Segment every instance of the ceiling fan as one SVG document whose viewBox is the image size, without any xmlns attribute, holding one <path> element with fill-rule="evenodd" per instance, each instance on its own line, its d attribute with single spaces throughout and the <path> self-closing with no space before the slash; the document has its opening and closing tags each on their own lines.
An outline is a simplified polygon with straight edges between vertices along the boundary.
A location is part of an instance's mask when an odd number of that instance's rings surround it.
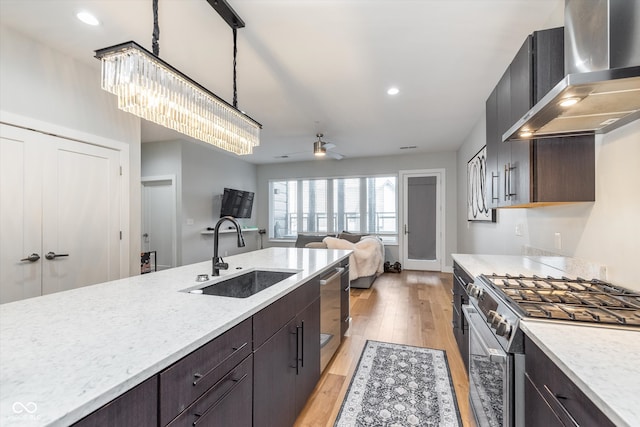
<svg viewBox="0 0 640 427">
<path fill-rule="evenodd" d="M 333 150 L 336 146 L 334 143 L 328 142 L 321 139 L 325 136 L 321 133 L 316 134 L 317 140 L 313 144 L 313 148 L 312 152 L 315 157 L 321 158 L 327 156 L 337 160 L 342 160 L 345 156 Z M 276 157 L 279 158 L 288 158 L 295 155 L 302 154 L 306 154 L 310 152 L 306 151 L 301 151 L 287 154 Z"/>
</svg>

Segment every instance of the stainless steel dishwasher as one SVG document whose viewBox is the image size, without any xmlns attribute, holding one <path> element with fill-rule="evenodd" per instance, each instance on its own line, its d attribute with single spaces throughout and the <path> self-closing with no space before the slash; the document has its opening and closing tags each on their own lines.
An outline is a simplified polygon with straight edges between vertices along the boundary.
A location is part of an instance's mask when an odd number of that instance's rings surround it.
<svg viewBox="0 0 640 427">
<path fill-rule="evenodd" d="M 341 311 L 340 307 L 341 301 L 341 273 L 345 270 L 341 266 L 333 270 L 320 280 L 321 321 L 320 326 L 321 371 L 323 371 L 335 353 L 341 342 Z"/>
</svg>

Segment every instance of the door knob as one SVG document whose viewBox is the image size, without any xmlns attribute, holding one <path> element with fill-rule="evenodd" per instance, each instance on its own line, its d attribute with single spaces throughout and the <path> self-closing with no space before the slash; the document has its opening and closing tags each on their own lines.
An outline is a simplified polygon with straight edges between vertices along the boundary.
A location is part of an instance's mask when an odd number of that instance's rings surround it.
<svg viewBox="0 0 640 427">
<path fill-rule="evenodd" d="M 51 260 L 52 260 L 58 257 L 66 257 L 70 255 L 68 254 L 57 254 L 53 252 L 48 252 L 45 256 L 46 259 Z"/>
<path fill-rule="evenodd" d="M 32 254 L 25 258 L 20 260 L 21 261 L 37 262 L 40 258 L 40 256 L 36 253 L 32 253 Z"/>
</svg>

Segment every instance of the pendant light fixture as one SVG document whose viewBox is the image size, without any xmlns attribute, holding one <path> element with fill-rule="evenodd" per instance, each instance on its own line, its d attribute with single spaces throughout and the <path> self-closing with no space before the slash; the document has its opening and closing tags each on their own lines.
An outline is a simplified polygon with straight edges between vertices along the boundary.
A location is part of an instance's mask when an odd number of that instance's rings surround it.
<svg viewBox="0 0 640 427">
<path fill-rule="evenodd" d="M 167 63 L 159 58 L 157 6 L 157 0 L 153 0 L 154 28 L 152 44 L 154 52 L 149 52 L 133 41 L 97 50 L 95 55 L 102 63 L 101 86 L 105 90 L 118 96 L 118 109 L 132 113 L 140 117 L 220 148 L 239 155 L 251 154 L 254 147 L 259 145 L 259 134 L 262 126 L 237 108 L 236 64 L 237 49 L 236 44 L 237 28 L 244 27 L 244 23 L 224 0 L 210 1 L 211 5 L 232 28 L 234 38 L 233 79 L 234 98 L 233 105 L 228 103 Z"/>
</svg>

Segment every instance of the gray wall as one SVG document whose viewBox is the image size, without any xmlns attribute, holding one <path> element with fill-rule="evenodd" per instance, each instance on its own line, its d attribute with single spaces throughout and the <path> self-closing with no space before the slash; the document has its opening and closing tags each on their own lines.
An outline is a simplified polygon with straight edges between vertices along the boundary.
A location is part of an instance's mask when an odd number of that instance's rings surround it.
<svg viewBox="0 0 640 427">
<path fill-rule="evenodd" d="M 456 152 L 441 152 L 440 153 L 401 155 L 396 156 L 335 160 L 329 159 L 281 164 L 258 165 L 258 191 L 257 196 L 259 204 L 258 223 L 261 228 L 266 228 L 268 224 L 268 186 L 269 180 L 303 177 L 307 178 L 359 176 L 364 175 L 397 174 L 402 170 L 445 169 L 445 181 L 446 185 L 445 194 L 445 263 L 447 268 L 452 268 L 452 260 L 450 254 L 456 252 L 457 233 L 456 224 L 457 211 L 456 198 L 457 177 L 456 168 Z M 387 259 L 392 261 L 399 260 L 398 246 L 387 246 Z M 280 244 L 273 242 L 267 243 L 274 246 Z"/>
<path fill-rule="evenodd" d="M 213 236 L 200 234 L 208 227 L 213 227 L 219 218 L 220 204 L 220 197 L 225 187 L 257 192 L 256 167 L 237 156 L 224 153 L 203 143 L 184 141 L 167 141 L 161 142 L 146 143 L 142 145 L 142 176 L 175 175 L 177 196 L 177 230 L 178 240 L 177 245 L 178 265 L 184 265 L 211 259 L 213 252 Z M 237 249 L 235 234 L 221 234 L 219 252 L 222 256 L 259 249 L 259 235 L 255 232 L 245 232 L 246 247 Z M 259 202 L 255 200 L 251 219 L 238 220 L 244 226 L 255 226 Z M 232 224 L 222 224 L 223 229 Z"/>
</svg>

